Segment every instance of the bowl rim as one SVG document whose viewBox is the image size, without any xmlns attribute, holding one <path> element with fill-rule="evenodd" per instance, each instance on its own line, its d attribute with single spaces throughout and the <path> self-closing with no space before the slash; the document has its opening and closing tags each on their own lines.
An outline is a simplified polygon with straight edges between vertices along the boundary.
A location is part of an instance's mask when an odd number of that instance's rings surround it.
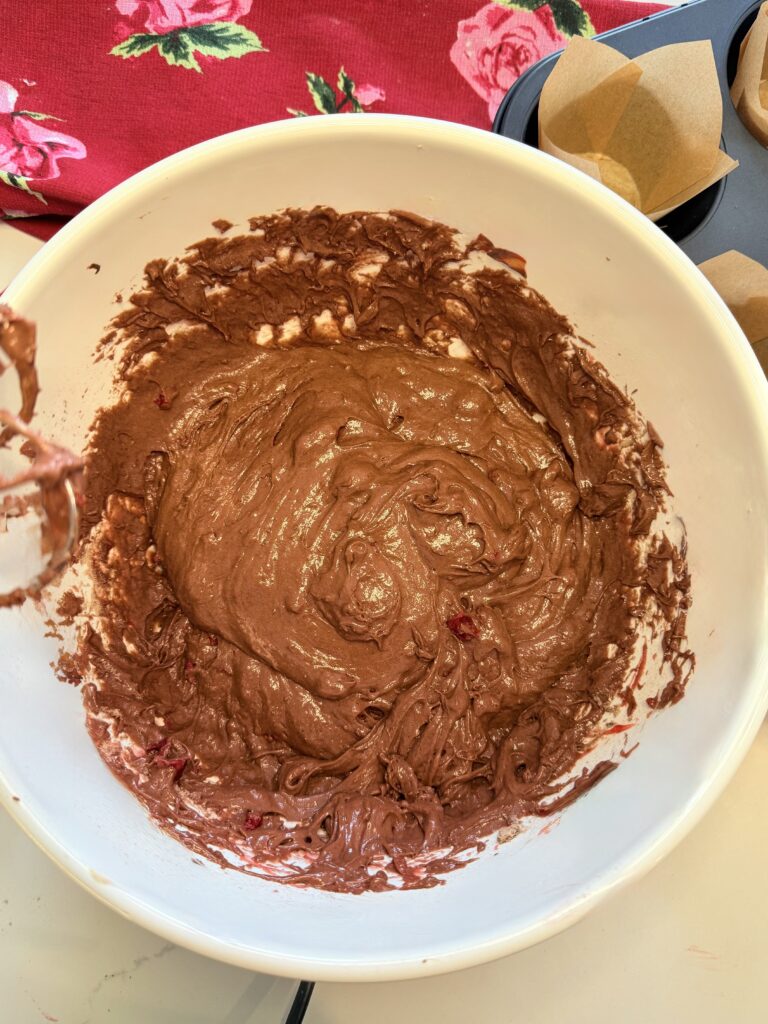
<svg viewBox="0 0 768 1024">
<path fill-rule="evenodd" d="M 117 887 L 100 884 L 89 866 L 64 847 L 46 825 L 14 797 L 9 781 L 0 774 L 0 802 L 29 837 L 72 879 L 128 920 L 195 952 L 238 966 L 281 976 L 333 981 L 377 981 L 416 978 L 471 967 L 514 953 L 549 938 L 574 923 L 605 898 L 647 873 L 694 828 L 725 788 L 747 752 L 768 709 L 768 620 L 764 644 L 750 678 L 744 703 L 729 730 L 730 743 L 721 762 L 692 793 L 676 819 L 662 824 L 594 879 L 587 893 L 582 893 L 567 907 L 503 936 L 429 956 L 348 961 L 275 954 L 214 937 L 160 911 Z M 362 113 L 349 118 L 346 114 L 282 120 L 245 128 L 198 143 L 145 168 L 102 195 L 67 224 L 25 265 L 7 288 L 2 300 L 21 309 L 35 290 L 37 279 L 78 248 L 90 229 L 148 187 L 193 165 L 216 163 L 224 152 L 290 135 L 304 135 L 308 141 L 319 134 L 356 135 L 363 140 L 369 132 L 410 136 L 416 144 L 442 139 L 471 147 L 482 157 L 483 152 L 504 154 L 511 164 L 528 165 L 559 187 L 568 187 L 589 202 L 600 205 L 622 231 L 641 235 L 697 292 L 720 336 L 728 339 L 732 359 L 741 370 L 745 399 L 764 429 L 756 441 L 758 460 L 768 481 L 768 385 L 750 345 L 725 303 L 686 255 L 645 216 L 601 184 L 548 154 L 485 130 L 451 122 L 407 115 Z"/>
</svg>

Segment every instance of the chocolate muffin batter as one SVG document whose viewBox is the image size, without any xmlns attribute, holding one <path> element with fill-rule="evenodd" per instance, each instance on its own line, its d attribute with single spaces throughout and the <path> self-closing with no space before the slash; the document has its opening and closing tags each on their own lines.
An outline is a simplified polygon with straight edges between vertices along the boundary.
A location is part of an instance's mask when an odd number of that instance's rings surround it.
<svg viewBox="0 0 768 1024">
<path fill-rule="evenodd" d="M 103 345 L 118 361 L 119 402 L 98 414 L 88 455 L 83 555 L 94 582 L 78 653 L 91 734 L 107 763 L 167 829 L 196 851 L 264 876 L 346 892 L 432 885 L 499 828 L 563 806 L 613 768 L 611 761 L 580 771 L 578 763 L 622 701 L 631 705 L 643 629 L 661 636 L 665 663 L 658 707 L 680 699 L 692 661 L 684 642 L 689 583 L 683 553 L 652 527 L 667 494 L 659 438 L 554 310 L 523 279 L 524 261 L 479 237 L 467 245 L 451 229 L 407 213 L 344 215 L 320 208 L 253 219 L 249 235 L 202 240 L 178 260 L 155 261 Z"/>
</svg>

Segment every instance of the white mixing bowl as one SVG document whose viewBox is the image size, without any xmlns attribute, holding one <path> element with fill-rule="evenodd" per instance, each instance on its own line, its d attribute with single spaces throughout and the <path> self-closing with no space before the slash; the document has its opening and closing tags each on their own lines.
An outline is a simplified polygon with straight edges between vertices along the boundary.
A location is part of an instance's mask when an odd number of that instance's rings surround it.
<svg viewBox="0 0 768 1024">
<path fill-rule="evenodd" d="M 663 435 L 677 510 L 686 522 L 694 590 L 689 637 L 699 663 L 684 701 L 647 721 L 638 750 L 542 835 L 537 828 L 485 855 L 432 890 L 348 896 L 281 886 L 193 860 L 190 852 L 152 826 L 138 802 L 109 774 L 85 733 L 79 692 L 55 680 L 50 664 L 57 652 L 34 605 L 0 615 L 0 797 L 21 825 L 72 876 L 119 912 L 173 941 L 236 964 L 279 974 L 327 979 L 376 980 L 422 975 L 468 966 L 521 949 L 573 923 L 608 893 L 652 867 L 692 828 L 729 780 L 756 732 L 768 700 L 768 387 L 748 344 L 722 302 L 686 257 L 649 221 L 601 186 L 548 156 L 481 131 L 445 123 L 395 116 L 361 115 L 299 119 L 243 130 L 182 152 L 135 176 L 92 205 L 43 249 L 9 288 L 4 299 L 39 325 L 41 392 L 39 426 L 65 444 L 78 446 L 106 387 L 110 366 L 92 366 L 91 351 L 114 311 L 114 294 L 129 295 L 149 258 L 174 255 L 208 233 L 216 217 L 247 227 L 247 217 L 289 206 L 331 205 L 341 210 L 405 208 L 489 238 L 528 257 L 530 281 L 591 340 L 616 381 L 636 390 L 637 404 Z"/>
</svg>

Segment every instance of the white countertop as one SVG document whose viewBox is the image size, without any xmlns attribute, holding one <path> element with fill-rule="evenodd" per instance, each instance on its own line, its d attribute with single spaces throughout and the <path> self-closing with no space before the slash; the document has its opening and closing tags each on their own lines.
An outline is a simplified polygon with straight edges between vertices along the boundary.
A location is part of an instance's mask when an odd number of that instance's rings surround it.
<svg viewBox="0 0 768 1024">
<path fill-rule="evenodd" d="M 317 984 L 305 1024 L 465 1024 L 469 1021 L 485 1024 L 754 1024 L 768 1019 L 763 984 L 768 945 L 768 888 L 765 865 L 768 853 L 768 820 L 765 793 L 768 770 L 768 727 L 766 723 L 732 784 L 697 829 L 651 874 L 609 900 L 572 929 L 536 947 L 484 967 L 421 981 L 363 985 Z M 72 882 L 0 810 L 0 1024 L 265 1024 L 280 1023 L 293 991 L 293 983 L 219 964 L 170 944 L 117 916 Z M 0 288 L 40 244 L 0 223 Z"/>
</svg>

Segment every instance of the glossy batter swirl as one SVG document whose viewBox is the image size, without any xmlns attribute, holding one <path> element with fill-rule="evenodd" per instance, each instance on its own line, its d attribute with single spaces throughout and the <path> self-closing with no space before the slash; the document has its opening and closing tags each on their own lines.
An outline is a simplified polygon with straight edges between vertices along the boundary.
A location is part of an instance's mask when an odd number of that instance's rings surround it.
<svg viewBox="0 0 768 1024">
<path fill-rule="evenodd" d="M 86 554 L 95 582 L 90 621 L 78 649 L 91 731 L 105 759 L 168 828 L 197 850 L 272 877 L 346 891 L 431 884 L 490 832 L 571 800 L 614 766 L 606 761 L 581 774 L 572 772 L 608 711 L 628 699 L 640 627 L 652 626 L 663 633 L 668 682 L 657 703 L 679 698 L 690 658 L 683 645 L 688 582 L 682 553 L 651 528 L 666 493 L 658 438 L 547 303 L 505 266 L 521 263 L 481 237 L 464 244 L 449 229 L 406 214 L 341 215 L 322 209 L 256 219 L 250 235 L 201 242 L 179 261 L 153 263 L 131 309 L 119 317 L 122 400 L 96 420 L 87 471 Z"/>
</svg>

